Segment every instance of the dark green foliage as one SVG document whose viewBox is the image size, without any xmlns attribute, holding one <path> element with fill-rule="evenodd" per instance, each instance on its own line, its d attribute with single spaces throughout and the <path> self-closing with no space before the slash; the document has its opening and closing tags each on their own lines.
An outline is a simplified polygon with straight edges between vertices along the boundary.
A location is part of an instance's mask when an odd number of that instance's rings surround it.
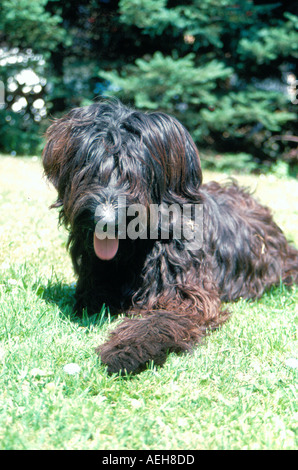
<svg viewBox="0 0 298 470">
<path fill-rule="evenodd" d="M 2 0 L 0 8 L 0 46 L 1 50 L 0 63 L 0 79 L 5 84 L 6 106 L 0 106 L 0 150 L 15 154 L 26 154 L 39 153 L 42 145 L 42 134 L 45 129 L 45 123 L 41 122 L 42 117 L 32 103 L 39 99 L 46 99 L 47 92 L 45 86 L 47 82 L 44 77 L 47 68 L 46 64 L 51 56 L 51 52 L 63 41 L 67 41 L 67 31 L 61 26 L 62 18 L 58 15 L 53 15 L 46 11 L 48 0 Z M 40 80 L 33 85 L 27 87 L 22 76 L 17 75 L 23 70 L 33 71 Z M 22 98 L 25 103 L 17 112 L 14 107 Z"/>
<path fill-rule="evenodd" d="M 117 70 L 101 74 L 111 85 L 111 92 L 143 109 L 162 109 L 177 116 L 188 128 L 200 147 L 210 147 L 221 152 L 229 152 L 228 162 L 232 151 L 252 154 L 255 162 L 276 160 L 283 154 L 294 162 L 296 155 L 291 151 L 293 143 L 269 140 L 271 136 L 277 134 L 293 134 L 296 116 L 295 107 L 288 97 L 285 80 L 288 72 L 294 72 L 294 63 L 298 48 L 297 17 L 278 4 L 263 5 L 247 0 L 236 2 L 229 0 L 218 2 L 211 0 L 184 2 L 168 2 L 161 0 L 154 2 L 155 7 L 150 11 L 150 1 L 120 0 L 121 21 L 136 26 L 143 37 L 165 38 L 160 43 L 160 51 L 146 56 Z M 173 48 L 163 55 L 164 44 L 167 51 L 169 43 Z M 142 3 L 143 8 L 137 9 L 136 3 Z M 252 160 L 249 167 L 256 167 Z"/>
<path fill-rule="evenodd" d="M 252 155 L 240 152 L 236 154 L 228 153 L 222 154 L 224 155 L 218 154 L 214 155 L 214 153 L 209 154 L 210 153 L 201 153 L 203 169 L 207 169 L 214 170 L 221 172 L 246 173 L 251 173 L 257 169 L 257 163 L 253 159 Z"/>
<path fill-rule="evenodd" d="M 55 0 L 3 0 L 0 9 L 0 48 L 11 53 L 13 49 L 27 57 L 27 62 L 0 62 L 0 78 L 6 85 L 21 68 L 30 68 L 45 79 L 39 95 L 24 93 L 22 84 L 17 83 L 17 89 L 7 91 L 6 107 L 0 111 L 0 145 L 2 150 L 22 153 L 39 151 L 41 136 L 49 115 L 59 115 L 71 107 L 85 104 L 101 95 L 116 95 L 131 105 L 147 110 L 160 109 L 176 116 L 188 127 L 199 147 L 230 155 L 238 152 L 251 155 L 249 167 L 254 168 L 256 164 L 263 163 L 270 165 L 281 158 L 293 166 L 297 160 L 295 132 L 296 105 L 287 92 L 287 74 L 297 74 L 295 68 L 298 51 L 298 19 L 293 1 L 265 4 L 258 0 L 167 0 L 82 0 L 78 2 Z M 48 116 L 37 116 L 33 104 L 35 98 L 44 98 Z M 10 108 L 22 96 L 26 98 L 28 106 L 17 113 Z"/>
<path fill-rule="evenodd" d="M 55 48 L 59 42 L 66 38 L 66 31 L 59 26 L 63 19 L 58 15 L 52 15 L 46 11 L 46 6 L 49 0 L 2 0 L 1 12 L 0 27 L 10 46 L 33 48 L 37 52 L 47 51 Z"/>
<path fill-rule="evenodd" d="M 30 155 L 41 152 L 42 142 L 41 126 L 37 123 L 33 122 L 24 121 L 22 114 L 12 112 L 8 114 L 0 111 L 0 127 L 1 147 L 5 152 L 9 152 L 13 155 L 19 154 L 20 155 Z"/>
</svg>

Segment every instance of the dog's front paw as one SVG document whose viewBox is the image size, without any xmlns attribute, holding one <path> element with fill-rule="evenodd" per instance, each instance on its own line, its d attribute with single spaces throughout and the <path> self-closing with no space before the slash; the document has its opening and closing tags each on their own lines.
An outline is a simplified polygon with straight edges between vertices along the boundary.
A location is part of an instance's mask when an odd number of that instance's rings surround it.
<svg viewBox="0 0 298 470">
<path fill-rule="evenodd" d="M 109 343 L 105 343 L 96 350 L 100 357 L 103 364 L 107 365 L 107 370 L 109 374 L 117 373 L 122 375 L 127 373 L 127 374 L 140 372 L 146 368 L 146 364 L 150 361 L 150 358 L 145 356 L 141 354 L 136 347 L 124 345 L 119 344 L 118 346 L 110 345 Z"/>
<path fill-rule="evenodd" d="M 158 341 L 147 327 L 145 319 L 126 319 L 116 330 L 112 332 L 110 340 L 97 348 L 96 351 L 100 357 L 103 364 L 107 364 L 108 373 L 114 373 L 125 374 L 136 373 L 140 372 L 146 368 L 147 364 L 154 360 L 155 365 L 160 365 L 164 363 L 166 359 L 168 346 Z"/>
</svg>

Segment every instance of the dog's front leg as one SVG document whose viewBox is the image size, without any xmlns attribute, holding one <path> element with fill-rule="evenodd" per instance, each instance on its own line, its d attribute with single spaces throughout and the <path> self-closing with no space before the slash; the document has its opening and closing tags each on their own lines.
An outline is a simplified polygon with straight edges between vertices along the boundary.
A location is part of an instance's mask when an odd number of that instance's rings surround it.
<svg viewBox="0 0 298 470">
<path fill-rule="evenodd" d="M 111 334 L 110 339 L 96 350 L 100 357 L 102 362 L 107 365 L 109 373 L 137 373 L 145 369 L 147 364 L 152 361 L 156 365 L 162 365 L 165 361 L 169 352 L 179 352 L 190 351 L 197 342 L 205 335 L 207 330 L 215 328 L 227 318 L 223 311 L 221 315 L 221 319 L 208 317 L 200 312 L 196 306 L 190 307 L 186 310 L 180 306 L 180 310 L 175 312 L 163 310 L 154 310 L 151 312 L 144 311 L 134 312 L 139 315 L 132 318 L 126 318 Z"/>
<path fill-rule="evenodd" d="M 136 373 L 146 368 L 146 365 L 152 361 L 157 365 L 161 365 L 165 362 L 168 352 L 173 351 L 184 351 L 190 349 L 191 331 L 191 322 L 187 319 L 167 312 L 157 311 L 150 314 L 147 311 L 144 316 L 136 318 L 127 318 L 112 332 L 109 340 L 97 349 L 97 351 L 103 363 L 107 365 L 109 373 Z"/>
</svg>

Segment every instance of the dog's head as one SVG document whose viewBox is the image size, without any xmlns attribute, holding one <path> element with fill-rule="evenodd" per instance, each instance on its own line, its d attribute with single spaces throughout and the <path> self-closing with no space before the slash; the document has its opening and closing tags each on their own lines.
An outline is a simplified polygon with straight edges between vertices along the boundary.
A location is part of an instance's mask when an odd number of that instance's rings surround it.
<svg viewBox="0 0 298 470">
<path fill-rule="evenodd" d="M 82 230 L 95 230 L 94 226 L 100 222 L 100 227 L 104 232 L 109 224 L 118 227 L 119 206 L 128 207 L 137 204 L 148 209 L 150 204 L 173 203 L 182 204 L 196 199 L 202 177 L 198 152 L 196 147 L 187 130 L 174 118 L 159 112 L 144 113 L 127 107 L 116 101 L 105 101 L 85 107 L 76 108 L 60 119 L 53 122 L 46 134 L 47 141 L 43 154 L 43 162 L 45 174 L 58 191 L 58 198 L 55 207 L 62 206 L 61 217 L 64 223 L 73 229 L 78 227 Z M 104 259 L 113 259 L 118 249 L 118 235 L 105 236 L 104 242 L 94 235 L 94 248 L 98 257 Z"/>
</svg>

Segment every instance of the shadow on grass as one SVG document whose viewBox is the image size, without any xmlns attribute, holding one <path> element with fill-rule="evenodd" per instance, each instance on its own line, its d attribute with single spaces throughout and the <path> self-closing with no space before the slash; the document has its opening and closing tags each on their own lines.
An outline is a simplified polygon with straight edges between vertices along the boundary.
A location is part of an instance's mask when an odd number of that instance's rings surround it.
<svg viewBox="0 0 298 470">
<path fill-rule="evenodd" d="M 75 286 L 61 283 L 59 281 L 55 283 L 50 281 L 46 287 L 39 286 L 37 293 L 42 299 L 51 304 L 55 304 L 57 305 L 62 316 L 67 318 L 83 327 L 99 326 L 99 327 L 106 323 L 111 321 L 111 315 L 109 309 L 104 304 L 98 312 L 89 316 L 87 310 L 84 310 L 82 315 L 78 315 L 74 312 L 75 298 Z"/>
<path fill-rule="evenodd" d="M 108 308 L 105 306 L 100 307 L 97 313 L 90 315 L 85 310 L 81 316 L 74 313 L 75 297 L 75 284 L 67 284 L 60 281 L 54 272 L 48 281 L 40 278 L 37 267 L 28 263 L 24 263 L 19 265 L 11 265 L 4 272 L 0 272 L 0 284 L 3 284 L 7 293 L 16 289 L 20 291 L 32 290 L 38 297 L 48 303 L 57 305 L 60 313 L 61 317 L 67 318 L 83 327 L 100 326 L 111 321 L 111 315 Z"/>
</svg>

